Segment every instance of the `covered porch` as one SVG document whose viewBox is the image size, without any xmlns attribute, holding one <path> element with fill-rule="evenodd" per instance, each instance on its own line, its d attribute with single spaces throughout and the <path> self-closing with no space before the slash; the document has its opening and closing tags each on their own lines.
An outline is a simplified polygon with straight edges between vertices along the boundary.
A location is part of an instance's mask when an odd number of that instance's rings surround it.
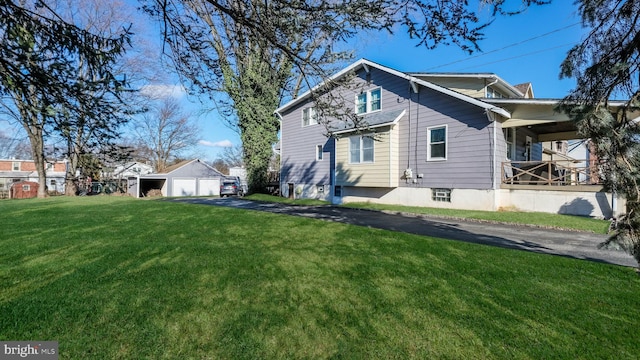
<svg viewBox="0 0 640 360">
<path fill-rule="evenodd" d="M 579 136 L 574 122 L 565 114 L 556 109 L 561 100 L 549 99 L 491 99 L 490 102 L 509 111 L 511 116 L 501 122 L 507 153 L 506 159 L 500 163 L 500 207 L 531 211 L 539 211 L 608 218 L 613 217 L 624 209 L 624 200 L 603 191 L 602 180 L 601 161 L 592 153 L 590 141 Z M 612 109 L 623 106 L 624 102 L 613 102 Z"/>
</svg>

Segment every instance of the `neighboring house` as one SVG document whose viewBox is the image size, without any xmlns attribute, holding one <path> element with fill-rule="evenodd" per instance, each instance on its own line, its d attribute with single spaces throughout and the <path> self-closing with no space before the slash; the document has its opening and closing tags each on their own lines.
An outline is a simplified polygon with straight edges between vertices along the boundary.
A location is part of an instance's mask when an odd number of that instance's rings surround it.
<svg viewBox="0 0 640 360">
<path fill-rule="evenodd" d="M 13 183 L 21 181 L 27 181 L 38 182 L 38 175 L 35 164 L 33 160 L 2 159 L 0 162 L 0 193 L 8 193 Z M 66 161 L 46 162 L 46 185 L 49 192 L 64 193 L 65 178 L 65 174 L 67 163 Z"/>
<path fill-rule="evenodd" d="M 281 119 L 281 192 L 283 196 L 326 199 L 335 203 L 360 201 L 415 206 L 486 210 L 512 209 L 607 217 L 622 209 L 623 201 L 617 202 L 599 186 L 577 183 L 561 165 L 543 161 L 543 142 L 569 140 L 577 137 L 575 126 L 566 115 L 554 111 L 558 99 L 534 99 L 531 84 L 512 86 L 493 73 L 453 74 L 405 73 L 362 59 L 349 66 L 315 88 L 314 92 L 330 82 L 332 99 L 342 99 L 348 110 L 367 126 L 356 127 L 341 119 L 321 117 L 309 91 L 277 109 L 276 113 Z M 350 76 L 354 76 L 346 86 L 339 83 Z M 622 106 L 623 102 L 614 102 L 611 106 Z M 328 129 L 334 136 L 326 137 Z"/>
<path fill-rule="evenodd" d="M 185 161 L 169 167 L 162 171 L 152 174 L 143 175 L 129 180 L 129 193 L 137 197 L 142 197 L 146 196 L 150 190 L 160 190 L 163 196 L 173 197 L 176 196 L 206 196 L 219 195 L 221 179 L 225 178 L 225 175 L 198 159 Z"/>
</svg>

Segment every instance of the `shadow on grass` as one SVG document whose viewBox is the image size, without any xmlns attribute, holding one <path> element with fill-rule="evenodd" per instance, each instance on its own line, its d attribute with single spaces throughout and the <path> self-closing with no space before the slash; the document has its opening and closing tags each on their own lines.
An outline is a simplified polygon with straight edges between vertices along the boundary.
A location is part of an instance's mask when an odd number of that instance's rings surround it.
<svg viewBox="0 0 640 360">
<path fill-rule="evenodd" d="M 161 202 L 124 201 L 119 204 L 65 210 L 50 208 L 32 212 L 34 216 L 51 215 L 40 223 L 5 212 L 13 238 L 1 239 L 0 270 L 0 337 L 7 339 L 58 339 L 62 356 L 66 358 L 360 358 L 578 358 L 588 354 L 596 358 L 629 358 L 638 353 L 640 345 L 627 335 L 640 325 L 637 297 L 640 285 L 629 269 L 393 232 L 259 212 Z M 53 222 L 58 224 L 58 232 L 47 232 Z M 99 216 L 102 222 L 86 221 Z"/>
</svg>

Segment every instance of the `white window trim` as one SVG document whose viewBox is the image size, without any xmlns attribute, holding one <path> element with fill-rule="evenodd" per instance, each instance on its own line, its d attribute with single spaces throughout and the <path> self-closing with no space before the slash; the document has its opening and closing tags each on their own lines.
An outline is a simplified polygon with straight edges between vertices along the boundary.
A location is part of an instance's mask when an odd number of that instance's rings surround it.
<svg viewBox="0 0 640 360">
<path fill-rule="evenodd" d="M 449 152 L 448 151 L 448 144 L 449 146 L 448 137 L 449 133 L 447 124 L 435 126 L 427 127 L 427 161 L 446 161 L 448 157 Z M 431 153 L 431 131 L 436 129 L 440 129 L 445 128 L 445 141 L 444 139 L 445 147 L 445 154 L 444 158 L 432 158 Z"/>
<path fill-rule="evenodd" d="M 511 134 L 512 141 L 510 142 L 507 141 L 508 137 L 507 133 L 503 133 L 505 138 L 505 157 L 506 159 L 511 161 L 515 161 L 517 157 L 516 154 L 516 141 L 517 137 L 516 128 L 505 128 L 503 129 L 507 131 L 506 132 Z M 514 158 L 510 159 L 508 155 L 510 149 L 511 153 Z"/>
<path fill-rule="evenodd" d="M 356 135 L 349 137 L 348 154 L 349 165 L 350 164 L 371 164 L 375 163 L 375 140 L 374 142 L 372 138 L 372 160 L 370 161 L 364 161 L 363 159 L 364 157 L 363 138 L 367 137 L 371 137 L 370 136 L 364 135 Z M 358 162 L 352 162 L 351 153 L 351 139 L 355 137 L 359 138 L 359 150 L 360 150 L 359 154 L 360 154 Z"/>
<path fill-rule="evenodd" d="M 361 115 L 378 112 L 382 110 L 382 87 L 376 87 L 360 93 L 355 95 L 354 106 L 354 110 L 357 115 Z M 372 104 L 372 98 L 371 93 L 379 89 L 380 95 L 380 108 L 376 110 L 371 110 Z M 366 107 L 365 112 L 358 113 L 358 96 L 366 93 Z"/>
<path fill-rule="evenodd" d="M 316 160 L 317 161 L 323 161 L 324 157 L 323 153 L 324 153 L 323 149 L 323 145 L 319 144 L 315 146 Z"/>
<path fill-rule="evenodd" d="M 315 107 L 311 106 L 310 107 L 306 107 L 302 109 L 302 116 L 301 121 L 302 127 L 313 126 L 311 125 L 316 125 L 319 123 L 318 120 L 318 116 Z M 305 125 L 305 112 L 308 111 L 311 113 L 309 119 L 309 123 Z"/>
</svg>

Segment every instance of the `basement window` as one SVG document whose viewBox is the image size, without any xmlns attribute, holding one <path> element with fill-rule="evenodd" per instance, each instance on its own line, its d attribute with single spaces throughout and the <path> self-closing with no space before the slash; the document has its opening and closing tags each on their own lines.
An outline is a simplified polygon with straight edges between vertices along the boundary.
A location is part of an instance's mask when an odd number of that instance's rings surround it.
<svg viewBox="0 0 640 360">
<path fill-rule="evenodd" d="M 436 189 L 432 189 L 432 200 L 438 202 L 451 202 L 451 193 L 452 189 L 449 189 L 440 188 Z"/>
</svg>

